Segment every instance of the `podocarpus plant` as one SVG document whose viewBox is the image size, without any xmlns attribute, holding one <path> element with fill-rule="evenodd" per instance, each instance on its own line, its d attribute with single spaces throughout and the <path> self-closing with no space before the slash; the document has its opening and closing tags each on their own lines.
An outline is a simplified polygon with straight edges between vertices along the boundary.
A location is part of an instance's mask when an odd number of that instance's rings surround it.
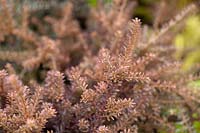
<svg viewBox="0 0 200 133">
<path fill-rule="evenodd" d="M 73 133 L 85 132 L 88 133 L 116 133 L 157 132 L 161 131 L 171 132 L 175 132 L 175 126 L 179 121 L 188 128 L 184 129 L 189 132 L 193 132 L 191 124 L 194 120 L 192 114 L 200 114 L 198 107 L 200 103 L 198 90 L 188 86 L 189 82 L 195 80 L 195 75 L 184 73 L 180 71 L 181 63 L 173 59 L 173 54 L 174 50 L 168 43 L 172 41 L 171 28 L 180 24 L 180 22 L 192 12 L 197 10 L 197 4 L 191 4 L 167 24 L 167 26 L 153 32 L 150 37 L 144 38 L 146 33 L 141 24 L 141 20 L 136 18 L 129 22 L 129 16 L 125 13 L 130 13 L 130 8 L 126 1 L 118 0 L 114 0 L 113 6 L 109 11 L 105 10 L 93 10 L 92 17 L 88 21 L 95 22 L 96 26 L 92 25 L 86 30 L 80 29 L 78 22 L 72 16 L 73 5 L 68 3 L 63 9 L 60 18 L 56 19 L 51 16 L 45 17 L 45 21 L 52 25 L 52 29 L 56 35 L 55 39 L 48 37 L 49 34 L 44 31 L 35 31 L 29 33 L 30 29 L 27 23 L 28 17 L 24 14 L 23 28 L 16 27 L 17 22 L 10 16 L 10 22 L 16 23 L 12 28 L 6 29 L 3 20 L 1 23 L 6 30 L 1 35 L 2 40 L 10 42 L 10 40 L 5 40 L 6 36 L 13 39 L 13 36 L 22 40 L 25 44 L 25 49 L 29 49 L 31 52 L 28 57 L 21 56 L 28 53 L 20 52 L 16 53 L 21 60 L 17 60 L 16 57 L 12 58 L 15 52 L 7 52 L 7 56 L 2 57 L 5 61 L 10 60 L 23 64 L 22 69 L 30 72 L 34 70 L 41 71 L 39 68 L 43 65 L 50 69 L 47 73 L 44 82 L 40 84 L 32 80 L 28 82 L 30 87 L 28 87 L 20 81 L 26 78 L 23 74 L 17 74 L 11 64 L 7 65 L 5 70 L 0 70 L 0 95 L 1 99 L 0 122 L 1 131 L 8 132 L 44 132 Z M 76 55 L 77 52 L 84 56 L 82 60 L 72 62 L 77 58 L 69 54 Z M 37 18 L 33 18 L 33 23 L 37 25 L 43 25 Z M 72 47 L 66 47 L 65 43 L 74 44 Z M 40 33 L 44 33 L 45 37 L 40 37 Z M 70 66 L 65 71 L 66 63 Z M 30 50 L 33 46 L 37 50 Z M 103 8 L 102 3 L 98 6 Z M 0 1 L 5 4 L 5 0 Z M 25 14 L 29 14 L 24 10 Z M 195 120 L 200 118 L 196 117 Z"/>
</svg>

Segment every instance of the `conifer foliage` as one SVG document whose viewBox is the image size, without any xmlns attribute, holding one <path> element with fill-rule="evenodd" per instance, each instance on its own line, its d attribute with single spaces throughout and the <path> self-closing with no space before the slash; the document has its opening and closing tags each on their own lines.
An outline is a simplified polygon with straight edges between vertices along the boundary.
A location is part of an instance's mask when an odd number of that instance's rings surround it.
<svg viewBox="0 0 200 133">
<path fill-rule="evenodd" d="M 198 3 L 192 3 L 166 24 L 160 29 L 153 29 L 149 36 L 139 17 L 131 20 L 132 10 L 137 3 L 125 0 L 114 0 L 109 10 L 105 6 L 103 2 L 98 2 L 97 7 L 88 10 L 90 16 L 84 16 L 87 21 L 86 27 L 82 28 L 79 20 L 75 18 L 73 2 L 68 2 L 59 8 L 60 15 L 37 16 L 33 13 L 39 13 L 43 11 L 33 11 L 23 8 L 21 22 L 17 21 L 15 12 L 6 6 L 6 0 L 0 0 L 3 9 L 0 13 L 0 42 L 5 44 L 6 50 L 0 50 L 0 60 L 8 64 L 0 72 L 0 132 L 17 133 L 33 133 L 44 132 L 67 133 L 130 133 L 157 132 L 162 131 L 171 132 L 175 132 L 175 125 L 179 122 L 183 123 L 186 127 L 186 132 L 193 132 L 191 124 L 194 121 L 193 114 L 200 114 L 199 108 L 200 102 L 200 91 L 187 84 L 199 77 L 191 73 L 183 73 L 180 69 L 183 62 L 175 60 L 172 56 L 175 50 L 171 43 L 174 35 L 178 32 L 171 29 L 175 26 L 181 27 L 186 17 L 193 13 L 198 12 Z M 38 76 L 28 77 L 27 73 Z M 12 43 L 14 49 L 9 49 Z M 36 27 L 36 29 L 32 29 L 31 25 Z M 16 50 L 20 47 L 23 51 Z M 7 19 L 4 18 L 6 13 Z M 42 78 L 42 73 L 45 78 Z"/>
</svg>

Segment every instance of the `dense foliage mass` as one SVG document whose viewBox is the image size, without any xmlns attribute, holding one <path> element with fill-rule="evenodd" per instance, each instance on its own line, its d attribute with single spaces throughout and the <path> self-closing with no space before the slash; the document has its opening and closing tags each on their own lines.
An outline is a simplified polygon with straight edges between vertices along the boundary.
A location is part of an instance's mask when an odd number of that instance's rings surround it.
<svg viewBox="0 0 200 133">
<path fill-rule="evenodd" d="M 200 102 L 200 91 L 189 84 L 191 82 L 198 79 L 198 68 L 194 66 L 192 71 L 185 72 L 181 71 L 182 62 L 174 59 L 175 48 L 172 44 L 174 37 L 183 26 L 185 18 L 195 13 L 199 13 L 199 3 L 195 2 L 190 4 L 181 11 L 166 24 L 162 26 L 164 21 L 163 17 L 164 11 L 167 8 L 165 0 L 157 4 L 158 10 L 155 15 L 155 21 L 150 31 L 147 26 L 142 25 L 142 20 L 135 18 L 131 20 L 137 2 L 125 0 L 114 0 L 109 5 L 99 0 L 94 7 L 90 7 L 83 1 L 68 1 L 62 5 L 43 10 L 42 9 L 32 10 L 17 0 L 14 5 L 5 0 L 0 0 L 1 4 L 0 21 L 0 57 L 2 70 L 0 70 L 0 132 L 17 133 L 36 133 L 40 132 L 73 133 L 129 133 L 172 132 L 195 132 L 200 118 L 200 112 L 199 108 Z M 17 5 L 23 7 L 17 10 Z M 175 10 L 170 14 L 175 14 Z M 81 5 L 82 8 L 76 9 Z"/>
</svg>

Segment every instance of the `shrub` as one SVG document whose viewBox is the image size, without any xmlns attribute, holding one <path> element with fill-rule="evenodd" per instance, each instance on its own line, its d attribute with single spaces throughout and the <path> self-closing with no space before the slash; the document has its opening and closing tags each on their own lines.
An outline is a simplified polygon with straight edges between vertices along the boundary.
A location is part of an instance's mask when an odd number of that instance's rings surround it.
<svg viewBox="0 0 200 133">
<path fill-rule="evenodd" d="M 23 14 L 21 19 L 16 17 L 16 12 L 10 10 L 6 5 L 6 0 L 0 0 L 3 10 L 0 14 L 0 28 L 4 31 L 0 33 L 1 43 L 5 45 L 5 50 L 0 51 L 0 58 L 4 63 L 8 63 L 4 69 L 0 71 L 0 100 L 1 105 L 0 114 L 0 130 L 4 132 L 46 132 L 77 133 L 81 132 L 96 133 L 114 133 L 120 132 L 125 133 L 148 132 L 174 132 L 182 126 L 186 127 L 183 131 L 193 132 L 197 126 L 192 129 L 192 124 L 198 125 L 199 111 L 199 90 L 187 84 L 199 77 L 197 75 L 181 72 L 181 68 L 182 62 L 174 59 L 173 55 L 175 48 L 169 44 L 173 41 L 175 33 L 180 29 L 183 20 L 193 12 L 198 12 L 198 3 L 192 3 L 160 29 L 151 30 L 151 36 L 142 26 L 141 20 L 137 18 L 130 20 L 135 3 L 130 1 L 114 0 L 109 10 L 106 7 L 103 2 L 97 2 L 96 7 L 88 10 L 89 17 L 73 15 L 76 3 L 68 3 L 63 6 L 62 10 L 54 9 L 60 14 L 53 14 L 37 16 L 33 14 L 44 11 L 28 11 L 27 8 L 23 8 Z M 180 27 L 172 30 L 175 25 Z M 42 76 L 47 71 L 45 78 Z M 3 19 L 6 15 L 7 19 Z M 195 119 L 193 114 L 196 114 Z"/>
</svg>

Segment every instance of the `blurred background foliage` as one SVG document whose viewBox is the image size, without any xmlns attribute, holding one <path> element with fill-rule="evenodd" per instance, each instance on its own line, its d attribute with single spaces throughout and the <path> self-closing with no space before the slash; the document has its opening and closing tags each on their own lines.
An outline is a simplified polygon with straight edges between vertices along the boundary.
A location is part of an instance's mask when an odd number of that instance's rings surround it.
<svg viewBox="0 0 200 133">
<path fill-rule="evenodd" d="M 191 2 L 196 1 L 198 0 L 134 0 L 138 2 L 138 4 L 136 5 L 138 5 L 134 11 L 134 15 L 133 17 L 137 16 L 138 17 L 143 20 L 144 23 L 147 24 L 152 24 L 154 19 L 155 11 L 155 5 L 160 3 L 162 1 L 166 1 L 171 7 L 172 5 L 177 7 L 177 9 L 181 9 L 190 3 Z M 97 4 L 98 0 L 87 0 L 87 2 L 90 6 L 95 7 Z M 105 3 L 112 3 L 112 0 L 99 0 L 102 1 Z M 131 1 L 135 1 L 133 0 L 128 0 Z"/>
<path fill-rule="evenodd" d="M 200 59 L 200 15 L 195 15 L 190 17 L 186 20 L 186 24 L 185 27 L 181 33 L 177 35 L 174 42 L 177 50 L 176 53 L 176 57 L 177 59 L 181 59 L 184 61 L 183 68 L 182 66 L 183 71 L 187 71 L 191 69 L 197 64 L 199 65 L 196 67 L 199 67 Z M 195 121 L 193 124 L 194 128 L 196 129 L 197 133 L 200 133 L 200 123 L 199 121 Z M 200 89 L 200 80 L 198 80 L 190 83 L 189 85 L 191 85 L 196 87 L 196 89 Z"/>
<path fill-rule="evenodd" d="M 200 62 L 200 27 L 200 16 L 196 16 L 198 15 L 190 17 L 186 21 L 186 25 L 182 32 L 178 35 L 177 35 L 175 39 L 175 43 L 177 50 L 176 57 L 179 59 L 183 59 L 184 61 L 183 69 L 186 70 L 187 70 L 193 66 L 195 64 L 199 62 Z"/>
</svg>

